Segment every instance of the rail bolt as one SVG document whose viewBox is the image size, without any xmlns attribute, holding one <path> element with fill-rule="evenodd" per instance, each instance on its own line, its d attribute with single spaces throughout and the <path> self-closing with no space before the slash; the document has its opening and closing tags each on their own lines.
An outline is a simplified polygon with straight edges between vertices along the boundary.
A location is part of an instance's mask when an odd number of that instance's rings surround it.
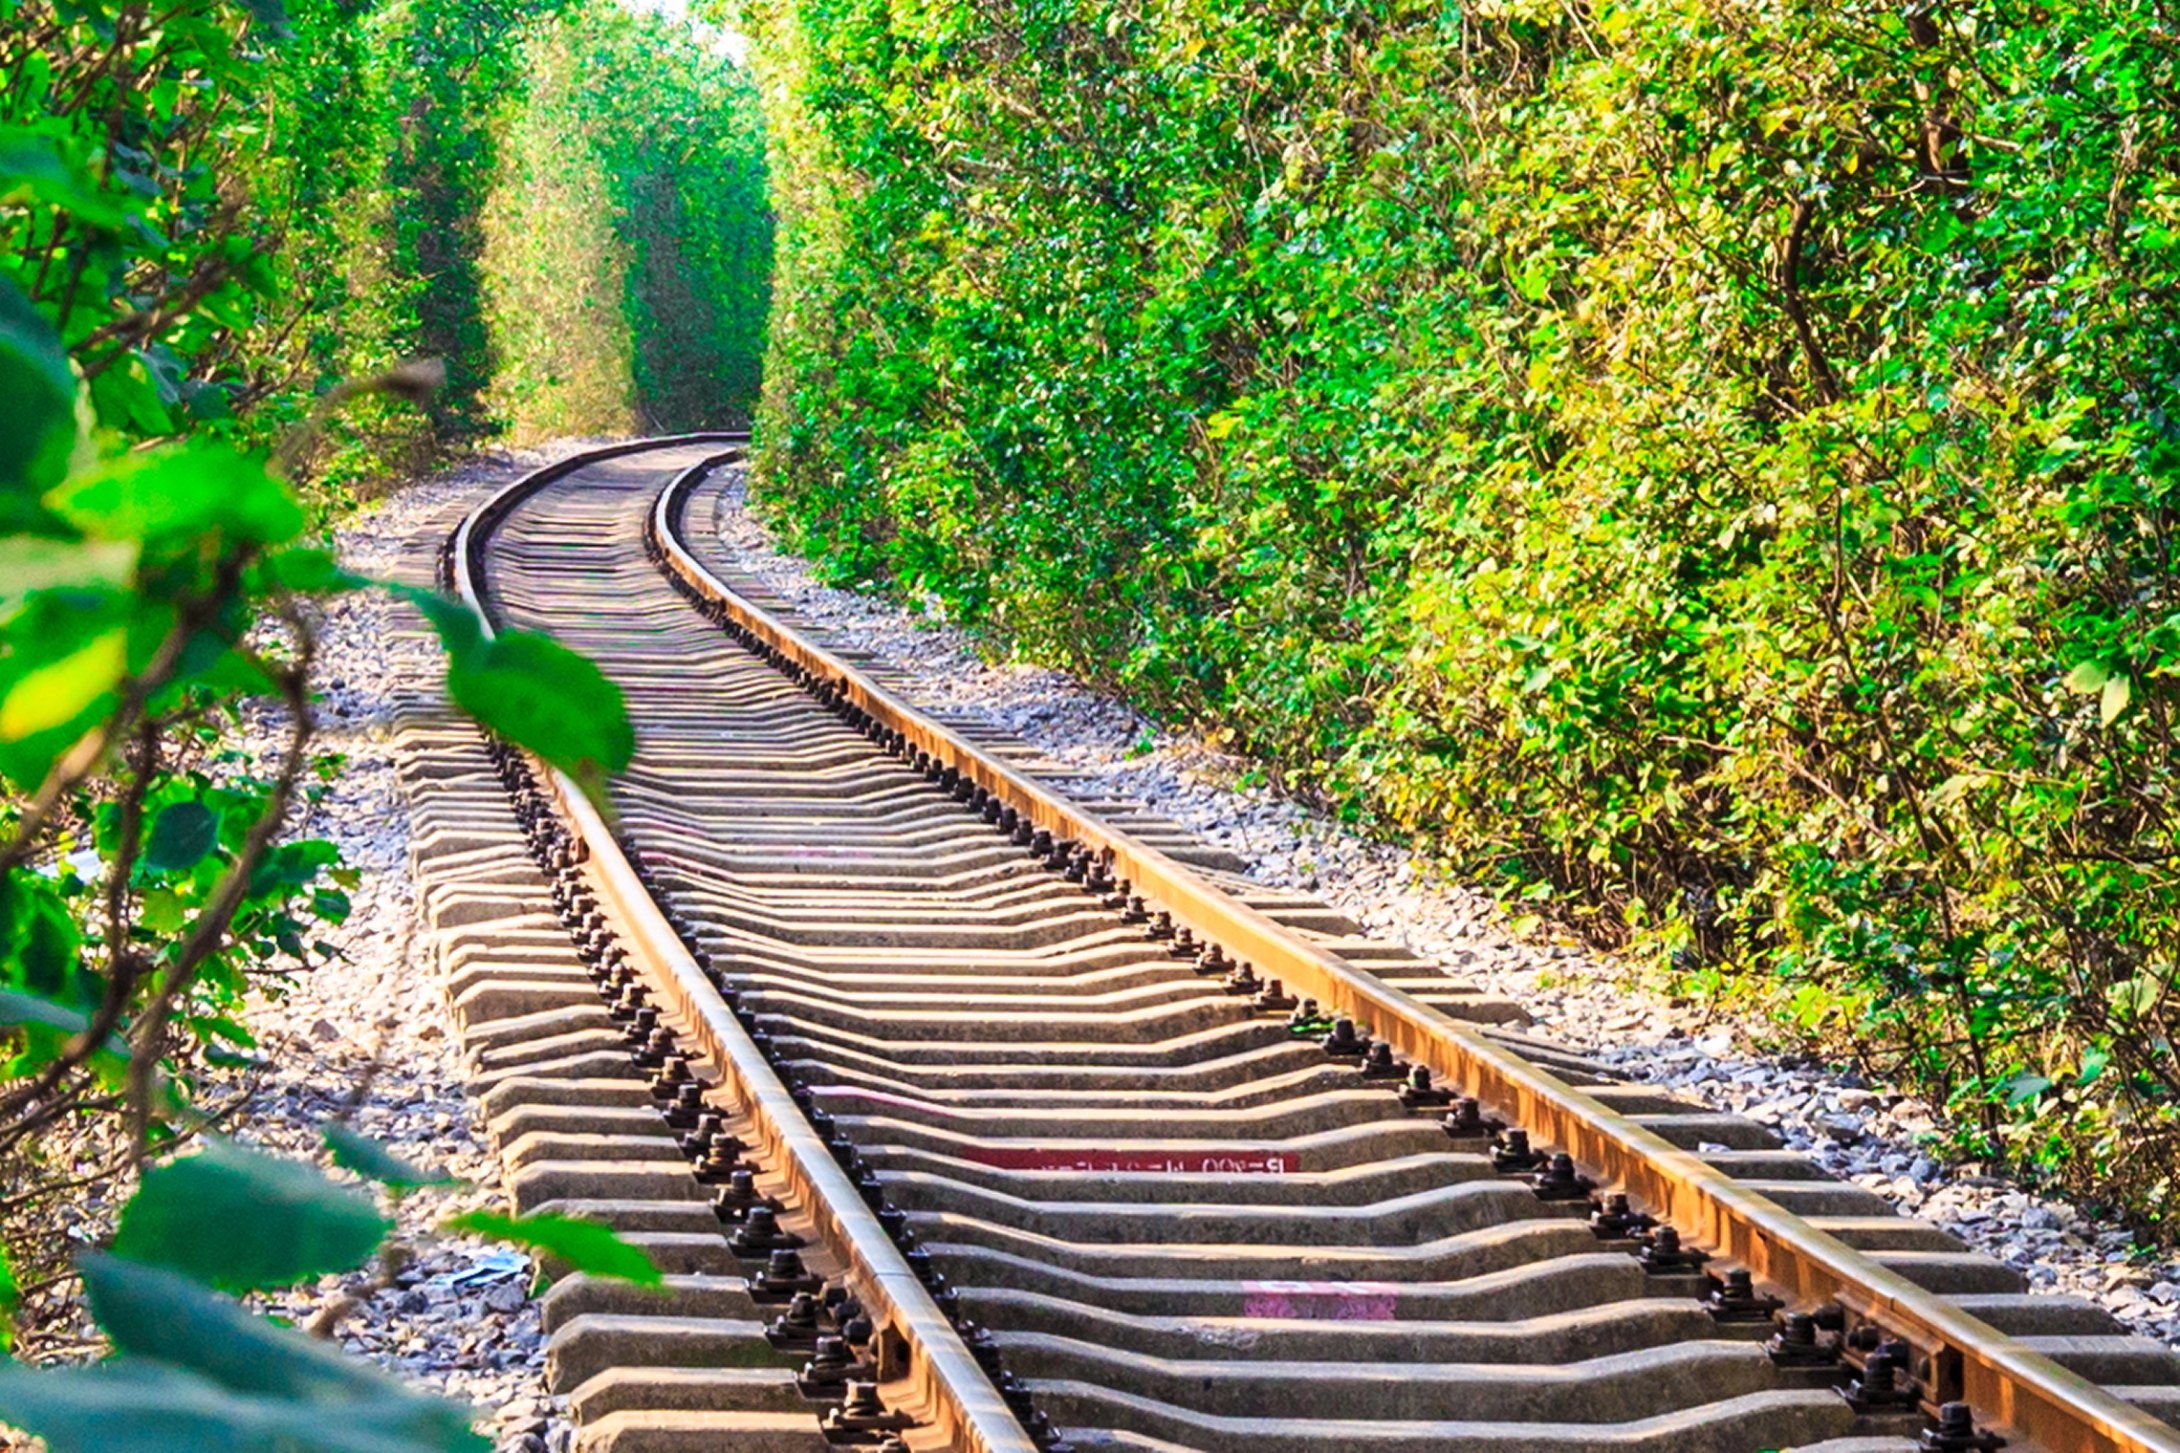
<svg viewBox="0 0 2180 1453">
<path fill-rule="evenodd" d="M 685 1130 L 697 1124 L 703 1112 L 703 1085 L 693 1080 L 684 1080 L 674 1086 L 674 1099 L 666 1106 L 665 1117 L 671 1128 Z"/>
<path fill-rule="evenodd" d="M 770 1252 L 765 1269 L 749 1279 L 752 1299 L 761 1302 L 785 1302 L 798 1292 L 816 1293 L 822 1286 L 822 1279 L 809 1272 L 795 1250 L 783 1248 Z"/>
<path fill-rule="evenodd" d="M 1858 1413 L 1912 1410 L 1919 1402 L 1914 1383 L 1903 1375 L 1904 1360 L 1893 1350 L 1893 1344 L 1884 1344 L 1868 1355 L 1860 1375 L 1841 1392 Z"/>
<path fill-rule="evenodd" d="M 1502 1130 L 1495 1140 L 1492 1151 L 1493 1166 L 1500 1174 L 1524 1174 L 1535 1170 L 1545 1163 L 1545 1157 L 1531 1146 L 1527 1132 L 1518 1128 Z"/>
<path fill-rule="evenodd" d="M 1557 1151 L 1532 1178 L 1532 1187 L 1539 1199 L 1548 1202 L 1566 1202 L 1586 1200 L 1593 1187 L 1591 1182 L 1580 1175 L 1570 1155 Z"/>
<path fill-rule="evenodd" d="M 738 1166 L 727 1175 L 727 1184 L 717 1193 L 713 1204 L 715 1213 L 722 1223 L 740 1224 L 751 1209 L 761 1205 L 777 1212 L 776 1205 L 755 1190 L 753 1173 L 747 1166 Z"/>
<path fill-rule="evenodd" d="M 1411 1066 L 1406 1080 L 1399 1089 L 1399 1099 L 1404 1106 L 1411 1109 L 1432 1108 L 1449 1105 L 1455 1097 L 1450 1090 L 1434 1086 L 1429 1068 L 1421 1064 Z"/>
<path fill-rule="evenodd" d="M 1388 1042 L 1380 1040 L 1369 1043 L 1359 1067 L 1360 1077 L 1367 1081 L 1388 1081 L 1402 1079 L 1406 1073 L 1406 1066 L 1395 1058 L 1392 1045 Z"/>
<path fill-rule="evenodd" d="M 1642 1245 L 1638 1258 L 1645 1271 L 1654 1275 L 1683 1275 L 1699 1271 L 1704 1263 L 1710 1259 L 1708 1254 L 1683 1245 L 1677 1230 L 1669 1225 L 1658 1227 Z"/>
<path fill-rule="evenodd" d="M 845 1385 L 845 1398 L 840 1404 L 827 1410 L 821 1419 L 820 1430 L 830 1443 L 863 1443 L 876 1441 L 869 1435 L 899 1431 L 915 1425 L 905 1413 L 887 1410 L 879 1397 L 875 1382 L 851 1381 Z"/>
<path fill-rule="evenodd" d="M 1368 1053 L 1370 1046 L 1367 1038 L 1358 1034 L 1354 1019 L 1342 1016 L 1334 1020 L 1331 1029 L 1319 1043 L 1328 1056 L 1359 1059 Z"/>
<path fill-rule="evenodd" d="M 793 1258 L 793 1253 L 805 1244 L 803 1237 L 779 1227 L 775 1210 L 768 1205 L 760 1203 L 749 1207 L 738 1230 L 728 1240 L 729 1249 L 743 1259 L 766 1259 L 775 1267 L 785 1265 L 778 1260 L 783 1255 Z M 800 1268 L 799 1257 L 792 1260 L 792 1267 Z"/>
<path fill-rule="evenodd" d="M 1775 1365 L 1783 1367 L 1835 1367 L 1840 1361 L 1839 1339 L 1820 1335 L 1814 1315 L 1806 1312 L 1790 1312 L 1785 1317 L 1780 1331 L 1763 1345 Z"/>
<path fill-rule="evenodd" d="M 1756 1292 L 1751 1273 L 1746 1268 L 1730 1268 L 1702 1304 L 1714 1320 L 1722 1324 L 1749 1324 L 1769 1322 L 1774 1313 L 1784 1304 L 1777 1298 Z"/>
<path fill-rule="evenodd" d="M 2006 1440 L 1994 1433 L 1976 1428 L 1972 1409 L 1967 1403 L 1951 1402 L 1940 1407 L 1936 1426 L 1926 1429 L 1921 1435 L 1916 1446 L 1920 1453 L 1982 1453 L 2007 1446 Z"/>
<path fill-rule="evenodd" d="M 1297 1007 L 1298 1002 L 1295 997 L 1286 992 L 1282 980 L 1268 979 L 1253 1001 L 1253 1006 L 1260 1011 L 1274 1012 L 1291 1011 Z"/>
<path fill-rule="evenodd" d="M 1602 1204 L 1590 1219 L 1591 1230 L 1602 1240 L 1629 1239 L 1654 1227 L 1656 1218 L 1632 1208 L 1628 1198 L 1624 1193 L 1612 1193 L 1604 1197 Z"/>
<path fill-rule="evenodd" d="M 780 1314 L 765 1329 L 766 1340 L 778 1351 L 814 1351 L 818 1337 L 823 1334 L 818 1298 L 811 1293 L 799 1293 L 790 1298 Z"/>
</svg>

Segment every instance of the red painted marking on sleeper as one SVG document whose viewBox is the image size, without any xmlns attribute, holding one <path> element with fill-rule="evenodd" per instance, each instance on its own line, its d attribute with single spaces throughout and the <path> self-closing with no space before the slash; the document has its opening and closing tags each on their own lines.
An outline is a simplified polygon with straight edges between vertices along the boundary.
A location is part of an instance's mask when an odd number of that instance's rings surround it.
<svg viewBox="0 0 2180 1453">
<path fill-rule="evenodd" d="M 996 1168 L 1016 1170 L 1066 1170 L 1120 1173 L 1243 1174 L 1286 1174 L 1291 1168 L 1290 1158 L 1283 1154 L 1255 1152 L 1184 1151 L 1130 1151 L 1089 1148 L 1050 1148 L 995 1145 L 962 1147 L 960 1157 Z"/>
</svg>

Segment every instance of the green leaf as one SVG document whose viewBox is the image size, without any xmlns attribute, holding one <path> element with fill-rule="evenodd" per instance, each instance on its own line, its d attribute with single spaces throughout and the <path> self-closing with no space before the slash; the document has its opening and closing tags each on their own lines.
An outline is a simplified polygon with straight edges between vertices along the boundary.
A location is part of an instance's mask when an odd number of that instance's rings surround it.
<svg viewBox="0 0 2180 1453">
<path fill-rule="evenodd" d="M 90 1253 L 78 1260 L 91 1309 L 123 1359 L 120 1365 L 181 1368 L 207 1388 L 331 1414 L 354 1441 L 322 1444 L 334 1448 L 476 1450 L 486 1445 L 467 1430 L 471 1411 L 435 1398 L 419 1396 L 378 1370 L 325 1344 L 252 1315 L 178 1273 L 112 1256 Z M 48 1427 L 26 1422 L 6 1397 L 0 1393 L 0 1416 L 45 1433 Z"/>
<path fill-rule="evenodd" d="M 2100 696 L 2100 723 L 2108 727 L 2127 707 L 2131 699 L 2131 677 L 2124 675 L 2113 675 L 2103 685 Z"/>
<path fill-rule="evenodd" d="M 111 540 L 171 541 L 218 533 L 238 543 L 277 544 L 292 538 L 304 525 L 304 514 L 286 485 L 271 475 L 263 463 L 216 443 L 191 443 L 129 454 L 63 484 L 47 495 L 47 504 L 92 537 Z"/>
<path fill-rule="evenodd" d="M 443 1172 L 423 1169 L 396 1155 L 379 1142 L 363 1135 L 342 1123 L 334 1122 L 323 1127 L 323 1138 L 336 1164 L 371 1180 L 394 1187 L 407 1188 L 458 1183 L 455 1178 Z"/>
<path fill-rule="evenodd" d="M 405 1436 L 356 1419 L 354 1408 L 234 1393 L 209 1380 L 160 1363 L 131 1361 L 81 1368 L 38 1370 L 21 1367 L 0 1367 L 0 1419 L 41 1436 L 51 1453 L 438 1453 L 490 1447 L 484 1440 Z"/>
<path fill-rule="evenodd" d="M 595 801 L 601 797 L 604 775 L 623 770 L 633 756 L 634 736 L 621 692 L 590 660 L 535 632 L 511 631 L 487 641 L 473 613 L 462 605 L 413 588 L 400 592 L 431 620 L 450 656 L 447 684 L 453 702 L 483 726 L 569 773 Z"/>
<path fill-rule="evenodd" d="M 292 547 L 267 556 L 258 564 L 258 583 L 260 590 L 269 584 L 297 594 L 320 595 L 350 591 L 373 584 L 371 580 L 342 569 L 331 552 L 314 547 Z"/>
<path fill-rule="evenodd" d="M 284 6 L 280 0 L 238 0 L 244 9 L 275 38 L 287 40 L 292 34 Z"/>
<path fill-rule="evenodd" d="M 643 1250 L 623 1240 L 611 1228 L 598 1223 L 551 1214 L 510 1217 L 496 1212 L 476 1211 L 448 1220 L 440 1229 L 521 1246 L 552 1255 L 579 1272 L 655 1287 L 663 1282 L 660 1271 Z"/>
<path fill-rule="evenodd" d="M 450 665 L 448 686 L 453 702 L 488 728 L 581 779 L 594 780 L 599 772 L 617 772 L 627 767 L 634 750 L 634 734 L 620 689 L 606 678 L 593 662 L 538 633 L 515 631 L 500 636 Z"/>
<path fill-rule="evenodd" d="M 90 395 L 99 421 L 106 426 L 148 437 L 164 437 L 178 432 L 149 368 L 141 357 L 131 356 L 123 364 L 105 369 L 91 380 Z"/>
<path fill-rule="evenodd" d="M 368 1192 L 336 1183 L 309 1164 L 215 1140 L 203 1153 L 172 1161 L 145 1173 L 138 1191 L 123 1210 L 113 1249 L 119 1256 L 177 1270 L 207 1284 L 235 1291 L 282 1287 L 319 1273 L 356 1267 L 373 1253 L 389 1226 Z"/>
<path fill-rule="evenodd" d="M 34 498 L 61 475 L 74 443 L 76 380 L 67 355 L 54 331 L 13 282 L 0 275 L 0 529 L 13 531 L 34 519 Z"/>
<path fill-rule="evenodd" d="M 2046 1077 L 2033 1074 L 2024 1073 L 2015 1076 L 2005 1084 L 2008 1106 L 2018 1106 L 2041 1095 L 2052 1087 L 2053 1081 Z"/>
<path fill-rule="evenodd" d="M 78 1034 L 89 1028 L 89 1018 L 84 1012 L 31 993 L 9 989 L 0 989 L 0 1025 L 38 1024 L 70 1034 Z"/>
<path fill-rule="evenodd" d="M 482 627 L 475 614 L 467 606 L 432 592 L 410 587 L 400 587 L 394 592 L 419 610 L 433 626 L 450 658 L 460 659 L 483 644 Z"/>
<path fill-rule="evenodd" d="M 126 584 L 138 558 L 135 542 L 71 541 L 28 535 L 0 537 L 0 619 L 12 614 L 27 596 L 40 591 L 67 587 L 100 586 L 118 587 Z"/>
<path fill-rule="evenodd" d="M 14 1317 L 21 1304 L 20 1288 L 4 1246 L 0 1244 L 0 1356 L 12 1350 L 14 1335 Z"/>
<path fill-rule="evenodd" d="M 2105 686 L 2110 674 L 2104 664 L 2094 661 L 2084 661 L 2073 668 L 2064 679 L 2064 684 L 2068 690 L 2081 694 L 2095 693 Z"/>
<path fill-rule="evenodd" d="M 81 932 L 70 906 L 53 882 L 41 877 L 11 874 L 0 878 L 0 977 L 48 1001 L 81 1007 L 96 1003 L 100 992 L 97 979 L 82 969 L 79 954 Z M 41 1022 L 33 1017 L 18 1022 Z"/>
<path fill-rule="evenodd" d="M 0 205 L 41 202 L 67 212 L 91 226 L 114 229 L 125 225 L 130 212 L 118 201 L 102 193 L 93 179 L 69 164 L 56 140 L 19 127 L 0 127 Z"/>
<path fill-rule="evenodd" d="M 2080 1086 L 2086 1086 L 2099 1079 L 2109 1066 L 2111 1058 L 2109 1050 L 2102 1048 L 2091 1048 L 2082 1055 L 2080 1069 L 2076 1083 Z"/>
<path fill-rule="evenodd" d="M 12 685 L 0 702 L 0 742 L 16 742 L 33 735 L 69 724 L 115 689 L 125 672 L 127 632 L 117 628 L 101 634 L 66 657 L 29 671 Z"/>
<path fill-rule="evenodd" d="M 179 872 L 193 868 L 215 849 L 219 841 L 220 817 L 198 801 L 175 802 L 161 810 L 146 841 L 142 860 L 149 866 L 162 871 Z"/>
</svg>

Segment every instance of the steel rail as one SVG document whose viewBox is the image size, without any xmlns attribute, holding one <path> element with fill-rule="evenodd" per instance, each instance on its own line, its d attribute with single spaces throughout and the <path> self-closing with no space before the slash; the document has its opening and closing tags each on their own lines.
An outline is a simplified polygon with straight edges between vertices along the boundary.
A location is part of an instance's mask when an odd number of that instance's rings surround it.
<svg viewBox="0 0 2180 1453">
<path fill-rule="evenodd" d="M 1035 1444 L 796 1103 L 786 1087 L 689 953 L 627 859 L 605 818 L 567 775 L 539 764 L 541 779 L 550 783 L 573 832 L 588 848 L 588 867 L 600 898 L 619 920 L 624 942 L 679 1013 L 760 1137 L 767 1159 L 788 1181 L 798 1208 L 813 1220 L 822 1243 L 846 1262 L 848 1282 L 882 1333 L 879 1370 L 882 1378 L 904 1377 L 950 1447 L 969 1453 L 1039 1453 Z M 496 635 L 483 582 L 483 551 L 493 529 L 536 490 L 592 464 L 624 455 L 698 443 L 746 444 L 747 435 L 703 434 L 652 440 L 588 451 L 546 467 L 504 487 L 467 516 L 450 540 L 452 579 L 459 598 L 475 613 L 487 637 Z M 687 484 L 740 452 L 731 448 L 683 471 L 668 488 Z"/>
<path fill-rule="evenodd" d="M 1621 1190 L 1691 1240 L 1742 1266 L 1798 1307 L 1831 1302 L 1911 1344 L 1930 1404 L 1964 1400 L 1984 1419 L 2050 1453 L 2180 1453 L 2180 1432 L 1952 1305 L 1568 1083 L 1316 945 L 1221 890 L 1185 865 L 980 750 L 826 649 L 805 640 L 709 572 L 680 539 L 681 515 L 695 470 L 661 489 L 649 523 L 663 566 L 791 662 L 835 685 L 853 705 L 1054 835 L 1111 855 L 1116 873 L 1198 935 L 1331 1008 L 1562 1151 L 1607 1187 Z"/>
</svg>

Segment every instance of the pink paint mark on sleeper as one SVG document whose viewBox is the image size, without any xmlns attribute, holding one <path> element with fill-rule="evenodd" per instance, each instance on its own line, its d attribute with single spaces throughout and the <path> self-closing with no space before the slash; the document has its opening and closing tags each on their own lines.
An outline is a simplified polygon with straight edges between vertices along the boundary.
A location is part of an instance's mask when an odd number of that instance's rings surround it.
<svg viewBox="0 0 2180 1453">
<path fill-rule="evenodd" d="M 1242 1314 L 1249 1317 L 1335 1321 L 1366 1321 L 1393 1320 L 1397 1317 L 1398 1284 L 1362 1282 L 1257 1281 L 1244 1283 Z"/>
</svg>

